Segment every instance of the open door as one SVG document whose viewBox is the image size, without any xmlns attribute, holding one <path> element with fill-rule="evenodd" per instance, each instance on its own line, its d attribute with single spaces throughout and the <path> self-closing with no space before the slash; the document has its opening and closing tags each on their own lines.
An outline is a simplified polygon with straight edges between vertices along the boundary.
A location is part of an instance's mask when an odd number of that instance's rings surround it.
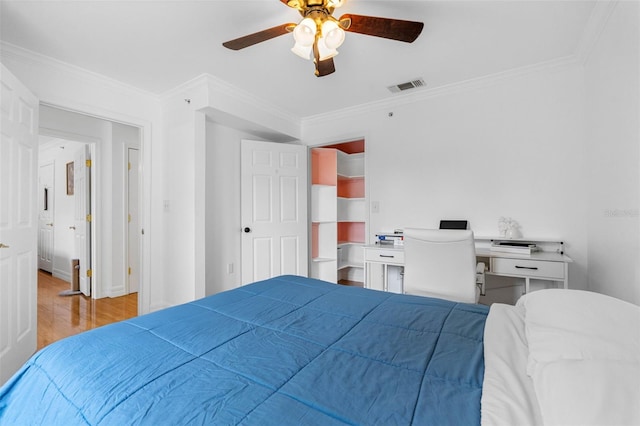
<svg viewBox="0 0 640 426">
<path fill-rule="evenodd" d="M 74 235 L 76 256 L 79 261 L 79 286 L 82 293 L 87 296 L 91 296 L 91 279 L 92 275 L 91 262 L 91 220 L 90 207 L 91 199 L 90 170 L 91 166 L 90 151 L 90 146 L 86 144 L 77 151 L 73 164 L 73 191 L 75 208 L 74 217 L 74 224 L 75 230 Z"/>
<path fill-rule="evenodd" d="M 38 243 L 38 268 L 53 274 L 54 233 L 54 192 L 55 188 L 54 181 L 54 162 L 39 165 L 38 181 L 39 181 L 38 195 L 39 199 L 39 220 Z"/>
<path fill-rule="evenodd" d="M 38 152 L 38 100 L 4 65 L 0 65 L 0 114 L 1 118 L 0 135 L 0 385 L 7 381 L 35 351 L 37 346 L 37 243 L 38 221 L 37 182 Z"/>
<path fill-rule="evenodd" d="M 241 192 L 242 254 L 242 284 L 248 283 L 284 274 L 308 276 L 308 228 L 307 211 L 308 163 L 306 146 L 289 144 L 243 140 L 241 148 Z"/>
<path fill-rule="evenodd" d="M 140 273 L 141 269 L 140 264 L 140 245 L 141 241 L 140 234 L 139 193 L 139 180 L 140 176 L 139 171 L 139 150 L 134 148 L 128 148 L 128 168 L 127 191 L 128 221 L 127 239 L 128 251 L 128 287 L 127 293 L 134 293 L 138 292 L 139 288 Z"/>
</svg>

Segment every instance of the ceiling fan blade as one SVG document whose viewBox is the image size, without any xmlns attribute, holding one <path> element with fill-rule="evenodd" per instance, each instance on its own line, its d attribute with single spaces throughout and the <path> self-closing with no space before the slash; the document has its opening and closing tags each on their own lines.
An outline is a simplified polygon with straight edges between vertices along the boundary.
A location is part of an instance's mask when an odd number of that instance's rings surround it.
<svg viewBox="0 0 640 426">
<path fill-rule="evenodd" d="M 288 33 L 292 31 L 296 24 L 292 23 L 287 23 L 248 35 L 222 43 L 224 47 L 234 50 L 239 50 L 268 40 Z"/>
<path fill-rule="evenodd" d="M 339 18 L 340 26 L 346 31 L 411 43 L 417 39 L 423 28 L 424 24 L 420 22 L 402 20 L 359 15 L 345 14 Z"/>
<path fill-rule="evenodd" d="M 316 64 L 316 69 L 315 73 L 317 77 L 320 77 L 325 76 L 331 74 L 335 72 L 335 67 L 334 63 L 333 58 L 328 58 L 328 59 L 320 61 Z"/>
</svg>

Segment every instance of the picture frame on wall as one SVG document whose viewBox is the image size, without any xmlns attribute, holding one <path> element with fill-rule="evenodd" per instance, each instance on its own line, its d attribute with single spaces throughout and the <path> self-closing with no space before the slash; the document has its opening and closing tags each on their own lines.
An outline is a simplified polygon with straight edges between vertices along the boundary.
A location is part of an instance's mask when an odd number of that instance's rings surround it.
<svg viewBox="0 0 640 426">
<path fill-rule="evenodd" d="M 67 180 L 66 184 L 67 188 L 67 195 L 73 195 L 74 193 L 74 162 L 70 162 L 66 164 L 66 176 Z"/>
</svg>

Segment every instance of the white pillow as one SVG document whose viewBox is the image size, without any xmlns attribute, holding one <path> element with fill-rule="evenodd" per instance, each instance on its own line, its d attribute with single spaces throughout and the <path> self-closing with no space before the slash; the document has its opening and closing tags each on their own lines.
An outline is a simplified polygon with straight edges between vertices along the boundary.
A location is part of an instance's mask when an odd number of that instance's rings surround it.
<svg viewBox="0 0 640 426">
<path fill-rule="evenodd" d="M 533 292 L 521 298 L 517 305 L 525 308 L 525 329 L 529 351 L 526 373 L 531 377 L 544 423 L 556 425 L 640 425 L 640 321 L 640 307 L 605 295 L 577 290 L 556 290 L 552 289 Z"/>
<path fill-rule="evenodd" d="M 537 363 L 566 359 L 604 359 L 640 362 L 640 307 L 602 294 L 577 290 L 551 289 L 532 292 L 522 297 L 516 305 L 525 307 L 525 328 L 529 348 L 528 373 Z"/>
</svg>

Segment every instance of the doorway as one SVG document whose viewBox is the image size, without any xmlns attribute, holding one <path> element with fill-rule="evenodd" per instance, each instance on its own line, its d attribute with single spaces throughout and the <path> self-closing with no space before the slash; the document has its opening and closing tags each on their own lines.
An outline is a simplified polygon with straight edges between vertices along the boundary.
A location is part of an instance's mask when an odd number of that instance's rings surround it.
<svg viewBox="0 0 640 426">
<path fill-rule="evenodd" d="M 129 293 L 132 281 L 137 288 L 142 280 L 141 256 L 142 250 L 142 240 L 139 229 L 142 222 L 139 217 L 141 198 L 138 188 L 142 179 L 140 163 L 136 158 L 137 165 L 129 168 L 131 149 L 140 152 L 142 143 L 142 130 L 138 127 L 46 105 L 40 105 L 40 134 L 45 143 L 60 144 L 73 143 L 91 147 L 91 200 L 86 217 L 89 223 L 88 236 L 91 242 L 91 267 L 88 273 L 91 279 L 91 298 L 96 299 L 108 297 L 118 297 Z M 61 268 L 54 268 L 53 274 L 71 282 L 71 261 L 74 257 L 73 249 L 59 250 L 58 234 L 54 235 L 54 264 L 62 264 Z M 66 175 L 61 174 L 56 177 L 56 200 L 62 197 L 66 202 L 74 197 L 65 192 Z M 69 228 L 82 224 L 62 222 L 59 217 L 53 222 L 57 230 L 70 232 Z M 131 171 L 135 172 L 135 178 L 128 176 Z M 64 149 L 56 148 L 59 152 L 68 150 Z M 136 266 L 130 265 L 133 259 Z"/>
</svg>

